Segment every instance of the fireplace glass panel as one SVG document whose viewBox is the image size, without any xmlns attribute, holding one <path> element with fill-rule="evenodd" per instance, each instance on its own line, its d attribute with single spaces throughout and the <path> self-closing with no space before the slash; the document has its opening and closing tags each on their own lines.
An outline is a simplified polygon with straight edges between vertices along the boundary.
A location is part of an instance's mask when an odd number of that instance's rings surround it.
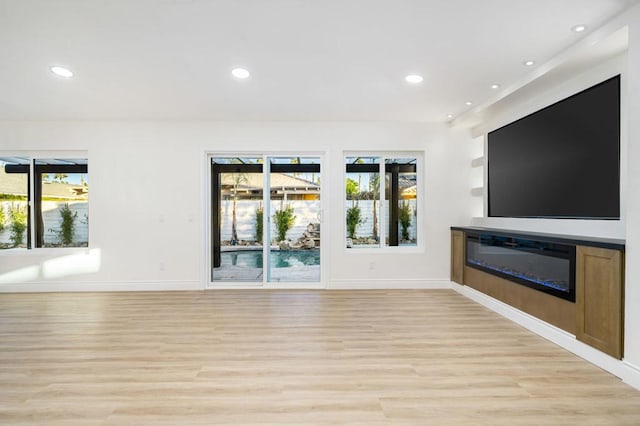
<svg viewBox="0 0 640 426">
<path fill-rule="evenodd" d="M 527 286 L 570 300 L 575 301 L 575 286 L 573 270 L 573 264 L 575 257 L 575 248 L 567 245 L 537 241 L 533 240 L 484 234 L 475 235 L 467 234 L 466 261 L 467 265 Z"/>
</svg>

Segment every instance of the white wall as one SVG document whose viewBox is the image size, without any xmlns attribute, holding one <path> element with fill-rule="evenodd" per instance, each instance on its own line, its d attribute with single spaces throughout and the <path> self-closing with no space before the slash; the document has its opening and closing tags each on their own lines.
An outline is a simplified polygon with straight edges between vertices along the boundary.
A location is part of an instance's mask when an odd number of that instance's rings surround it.
<svg viewBox="0 0 640 426">
<path fill-rule="evenodd" d="M 322 181 L 325 186 L 323 236 L 329 268 L 323 279 L 326 286 L 398 285 L 407 286 L 449 282 L 449 226 L 469 222 L 468 171 L 468 137 L 466 131 L 451 131 L 444 125 L 365 123 L 322 123 L 92 122 L 0 123 L 0 137 L 3 153 L 19 150 L 88 150 L 91 185 L 90 250 L 51 249 L 0 253 L 0 290 L 20 291 L 35 290 L 84 289 L 203 288 L 205 273 L 205 181 L 208 176 L 204 161 L 207 152 L 325 152 Z M 390 150 L 424 151 L 426 181 L 424 185 L 423 247 L 404 254 L 348 254 L 344 246 L 343 229 L 343 151 Z"/>
<path fill-rule="evenodd" d="M 628 137 L 629 141 L 626 162 L 628 170 L 627 174 L 626 209 L 628 219 L 626 228 L 625 319 L 625 360 L 635 367 L 640 375 L 640 308 L 640 253 L 640 108 L 640 6 L 634 8 L 630 16 L 627 84 L 628 106 Z M 640 389 L 640 379 L 634 386 Z"/>
</svg>

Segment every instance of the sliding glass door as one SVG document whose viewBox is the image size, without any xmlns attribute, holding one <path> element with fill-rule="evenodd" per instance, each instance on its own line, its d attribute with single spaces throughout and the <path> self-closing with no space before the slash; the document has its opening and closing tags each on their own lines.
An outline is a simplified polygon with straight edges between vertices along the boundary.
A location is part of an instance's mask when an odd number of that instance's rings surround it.
<svg viewBox="0 0 640 426">
<path fill-rule="evenodd" d="M 261 284 L 273 282 L 320 282 L 320 247 L 321 243 L 320 212 L 320 158 L 312 156 L 211 156 L 211 281 L 215 283 L 238 283 Z"/>
</svg>

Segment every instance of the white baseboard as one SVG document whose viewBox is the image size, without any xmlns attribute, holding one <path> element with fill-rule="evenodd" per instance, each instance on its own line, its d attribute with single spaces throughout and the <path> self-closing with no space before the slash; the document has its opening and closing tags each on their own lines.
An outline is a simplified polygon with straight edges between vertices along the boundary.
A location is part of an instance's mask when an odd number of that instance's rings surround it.
<svg viewBox="0 0 640 426">
<path fill-rule="evenodd" d="M 326 285 L 323 283 L 303 283 L 271 282 L 267 284 L 259 283 L 240 283 L 236 284 L 224 283 L 217 284 L 213 283 L 207 285 L 207 289 L 215 290 L 220 289 L 305 289 L 350 290 L 398 289 L 450 289 L 451 287 L 449 280 L 429 280 L 413 279 L 399 280 L 377 279 L 348 279 L 346 280 L 331 280 Z"/>
<path fill-rule="evenodd" d="M 0 293 L 19 293 L 42 292 L 95 292 L 118 291 L 168 291 L 191 290 L 204 290 L 201 281 L 181 281 L 139 281 L 117 282 L 47 282 L 0 284 Z"/>
<path fill-rule="evenodd" d="M 640 367 L 633 364 L 627 361 L 623 360 L 622 362 L 628 371 L 628 375 L 622 378 L 624 382 L 635 388 L 640 390 Z"/>
<path fill-rule="evenodd" d="M 397 280 L 381 279 L 346 279 L 344 280 L 332 280 L 327 283 L 272 282 L 267 285 L 260 283 L 238 283 L 204 284 L 200 281 L 137 281 L 115 282 L 64 282 L 60 281 L 9 283 L 0 283 L 0 293 L 54 292 L 90 292 L 113 291 L 164 291 L 218 289 L 451 289 L 451 282 L 447 280 L 401 279 Z"/>
<path fill-rule="evenodd" d="M 626 383 L 635 388 L 640 390 L 640 368 L 628 362 L 614 358 L 598 350 L 575 339 L 575 336 L 550 324 L 487 295 L 472 288 L 455 283 L 451 283 L 450 288 L 516 323 L 601 368 L 620 378 Z"/>
<path fill-rule="evenodd" d="M 342 280 L 332 280 L 328 282 L 326 289 L 451 289 L 451 282 L 447 280 L 404 279 L 344 279 Z"/>
</svg>

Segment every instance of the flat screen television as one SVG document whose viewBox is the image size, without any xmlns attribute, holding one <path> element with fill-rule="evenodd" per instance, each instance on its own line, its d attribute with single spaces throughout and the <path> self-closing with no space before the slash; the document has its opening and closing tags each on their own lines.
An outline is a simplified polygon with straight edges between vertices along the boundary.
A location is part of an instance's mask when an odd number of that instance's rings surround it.
<svg viewBox="0 0 640 426">
<path fill-rule="evenodd" d="M 616 76 L 489 133 L 487 145 L 488 185 L 488 217 L 610 219 L 620 219 L 620 76 Z"/>
</svg>

